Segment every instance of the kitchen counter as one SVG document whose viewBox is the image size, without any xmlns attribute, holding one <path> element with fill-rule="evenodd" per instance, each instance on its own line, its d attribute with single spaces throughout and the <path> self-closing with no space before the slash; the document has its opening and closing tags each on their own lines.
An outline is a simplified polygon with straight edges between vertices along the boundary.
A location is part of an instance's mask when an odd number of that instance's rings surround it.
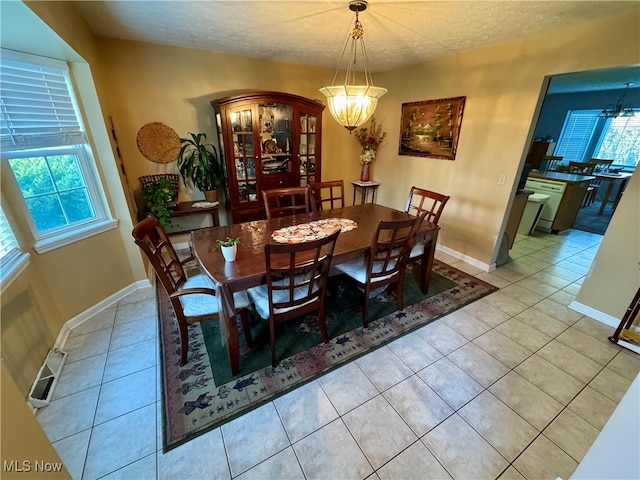
<svg viewBox="0 0 640 480">
<path fill-rule="evenodd" d="M 537 173 L 529 174 L 526 184 L 526 188 L 542 195 L 547 195 L 548 199 L 544 205 L 536 228 L 551 233 L 557 233 L 572 228 L 590 183 L 595 177 L 591 176 L 579 175 L 556 172 L 548 172 L 543 174 Z"/>
<path fill-rule="evenodd" d="M 567 183 L 578 183 L 595 180 L 595 176 L 589 176 L 572 174 L 557 172 L 546 172 L 542 173 L 538 172 L 530 172 L 528 176 L 531 178 L 543 179 L 555 181 L 559 181 Z"/>
</svg>

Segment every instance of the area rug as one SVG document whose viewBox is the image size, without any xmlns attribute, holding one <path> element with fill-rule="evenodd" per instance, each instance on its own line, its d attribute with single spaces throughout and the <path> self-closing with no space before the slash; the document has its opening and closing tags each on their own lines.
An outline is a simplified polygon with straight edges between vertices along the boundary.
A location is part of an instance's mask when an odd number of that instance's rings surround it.
<svg viewBox="0 0 640 480">
<path fill-rule="evenodd" d="M 203 322 L 189 326 L 190 346 L 188 363 L 181 367 L 179 363 L 180 342 L 170 302 L 162 288 L 158 287 L 158 306 L 160 327 L 163 409 L 163 450 L 167 451 L 223 424 L 395 339 L 496 290 L 494 286 L 436 260 L 428 295 L 420 293 L 413 271 L 405 276 L 405 308 L 398 312 L 395 299 L 385 292 L 370 300 L 370 322 L 368 328 L 362 328 L 362 312 L 363 294 L 345 277 L 332 277 L 327 294 L 327 323 L 330 339 L 328 344 L 322 343 L 316 315 L 309 315 L 279 326 L 276 333 L 276 355 L 280 361 L 275 368 L 271 368 L 269 343 L 268 322 L 256 318 L 252 331 L 252 337 L 259 348 L 240 359 L 240 375 L 231 376 L 217 321 Z"/>
<path fill-rule="evenodd" d="M 611 201 L 607 206 L 601 215 L 598 213 L 601 206 L 601 199 L 597 198 L 590 206 L 580 208 L 572 228 L 588 232 L 604 235 L 612 218 L 613 211 Z"/>
</svg>

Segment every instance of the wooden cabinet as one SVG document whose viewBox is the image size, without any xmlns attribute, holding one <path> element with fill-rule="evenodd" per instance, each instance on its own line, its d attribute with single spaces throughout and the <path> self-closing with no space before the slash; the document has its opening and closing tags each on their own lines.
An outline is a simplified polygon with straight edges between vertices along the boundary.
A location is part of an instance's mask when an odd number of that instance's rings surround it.
<svg viewBox="0 0 640 480">
<path fill-rule="evenodd" d="M 323 104 L 297 95 L 277 92 L 258 92 L 222 98 L 211 102 L 215 111 L 220 145 L 226 173 L 226 194 L 233 223 L 262 219 L 266 218 L 261 194 L 262 190 L 285 187 L 303 186 L 321 179 L 321 141 Z"/>
<path fill-rule="evenodd" d="M 582 205 L 585 194 L 589 185 L 589 180 L 585 181 L 568 183 L 563 195 L 551 228 L 552 233 L 558 233 L 572 228 Z"/>
<path fill-rule="evenodd" d="M 544 156 L 552 155 L 555 147 L 555 142 L 551 142 L 533 141 L 530 146 L 530 148 L 526 159 L 526 163 L 531 164 L 531 168 L 537 170 L 541 169 L 541 164 Z"/>
</svg>

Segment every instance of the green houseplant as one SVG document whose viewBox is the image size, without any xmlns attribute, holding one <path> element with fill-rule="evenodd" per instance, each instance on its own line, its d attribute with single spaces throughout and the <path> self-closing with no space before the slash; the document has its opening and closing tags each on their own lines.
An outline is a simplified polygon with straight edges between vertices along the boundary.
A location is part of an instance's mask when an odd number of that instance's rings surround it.
<svg viewBox="0 0 640 480">
<path fill-rule="evenodd" d="M 189 132 L 190 138 L 181 138 L 180 140 L 182 145 L 177 157 L 177 166 L 185 184 L 189 181 L 196 188 L 205 193 L 205 198 L 209 201 L 217 201 L 217 190 L 224 180 L 223 172 L 216 147 L 210 143 L 204 143 L 206 139 L 206 134 L 202 133 L 195 134 Z"/>
<path fill-rule="evenodd" d="M 234 261 L 236 257 L 237 251 L 237 246 L 240 242 L 239 238 L 226 237 L 226 239 L 216 239 L 217 246 L 219 246 L 226 261 Z"/>
<path fill-rule="evenodd" d="M 161 224 L 165 226 L 171 223 L 171 211 L 169 207 L 173 200 L 173 196 L 174 190 L 170 178 L 159 178 L 158 180 L 143 187 L 142 191 L 146 207 L 148 212 L 158 217 Z"/>
</svg>

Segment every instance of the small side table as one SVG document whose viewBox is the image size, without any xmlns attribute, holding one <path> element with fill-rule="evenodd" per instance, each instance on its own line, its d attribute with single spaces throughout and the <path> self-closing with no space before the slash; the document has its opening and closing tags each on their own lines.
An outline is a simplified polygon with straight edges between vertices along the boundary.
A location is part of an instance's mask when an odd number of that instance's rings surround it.
<svg viewBox="0 0 640 480">
<path fill-rule="evenodd" d="M 203 208 L 197 207 L 193 207 L 193 204 L 199 201 L 191 200 L 193 201 L 179 202 L 172 212 L 171 218 L 176 217 L 196 215 L 210 215 L 212 224 L 212 226 L 216 227 L 220 226 L 218 210 L 219 210 L 219 205 Z M 182 230 L 180 231 L 174 231 L 166 232 L 170 235 L 174 235 L 188 233 L 192 230 Z"/>
<path fill-rule="evenodd" d="M 375 203 L 375 197 L 377 188 L 380 186 L 380 183 L 371 181 L 367 182 L 363 182 L 359 180 L 351 181 L 351 182 L 354 187 L 353 196 L 353 205 L 355 205 L 356 197 L 356 191 L 359 190 L 361 191 L 361 204 L 367 203 L 368 201 L 369 192 L 371 192 L 371 203 Z"/>
</svg>

